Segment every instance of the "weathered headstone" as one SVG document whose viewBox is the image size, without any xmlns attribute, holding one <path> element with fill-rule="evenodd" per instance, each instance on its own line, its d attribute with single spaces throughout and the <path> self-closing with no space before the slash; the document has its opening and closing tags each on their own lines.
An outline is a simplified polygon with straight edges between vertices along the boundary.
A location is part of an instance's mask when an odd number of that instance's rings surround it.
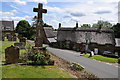
<svg viewBox="0 0 120 80">
<path fill-rule="evenodd" d="M 10 34 L 5 35 L 7 36 L 7 40 Z"/>
<path fill-rule="evenodd" d="M 13 36 L 11 35 L 8 36 L 8 41 L 13 41 Z"/>
<path fill-rule="evenodd" d="M 5 57 L 6 63 L 17 63 L 19 60 L 19 48 L 13 46 L 13 45 L 11 46 L 6 48 L 5 51 Z"/>
<path fill-rule="evenodd" d="M 6 40 L 5 39 L 4 35 L 3 37 L 2 35 L 2 41 Z"/>
<path fill-rule="evenodd" d="M 13 41 L 16 41 L 17 38 L 15 34 L 13 37 Z"/>
<path fill-rule="evenodd" d="M 20 49 L 24 49 L 25 47 L 25 43 L 24 42 L 20 42 L 18 43 L 14 43 L 14 46 L 20 48 Z"/>
<path fill-rule="evenodd" d="M 22 42 L 26 43 L 26 38 L 24 37 L 20 37 L 20 42 Z"/>
</svg>

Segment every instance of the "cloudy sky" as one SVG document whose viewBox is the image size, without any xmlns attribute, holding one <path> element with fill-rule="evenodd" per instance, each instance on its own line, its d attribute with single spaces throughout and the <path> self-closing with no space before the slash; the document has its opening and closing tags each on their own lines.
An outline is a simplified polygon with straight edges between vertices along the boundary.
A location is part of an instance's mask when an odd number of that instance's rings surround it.
<svg viewBox="0 0 120 80">
<path fill-rule="evenodd" d="M 79 25 L 86 24 L 93 24 L 97 22 L 98 20 L 102 20 L 111 22 L 112 24 L 116 24 L 118 21 L 118 1 L 120 0 L 4 0 L 0 2 L 1 7 L 0 10 L 0 20 L 14 20 L 16 26 L 17 23 L 21 20 L 25 20 L 29 21 L 30 25 L 32 22 L 33 15 L 34 16 L 38 14 L 35 12 L 33 12 L 33 8 L 35 7 L 36 8 L 38 7 L 38 3 L 40 2 L 44 4 L 43 6 L 45 10 L 46 8 L 48 12 L 45 14 L 43 14 L 43 18 L 44 22 L 51 25 L 55 28 L 58 28 L 58 23 L 62 23 L 62 26 L 67 27 L 74 27 L 76 22 L 79 22 Z"/>
</svg>

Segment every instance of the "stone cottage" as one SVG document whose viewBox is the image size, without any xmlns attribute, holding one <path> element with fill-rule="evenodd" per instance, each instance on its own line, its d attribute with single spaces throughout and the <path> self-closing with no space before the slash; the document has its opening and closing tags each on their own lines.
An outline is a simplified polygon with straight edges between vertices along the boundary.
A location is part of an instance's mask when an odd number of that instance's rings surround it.
<svg viewBox="0 0 120 80">
<path fill-rule="evenodd" d="M 95 48 L 98 48 L 101 53 L 106 50 L 110 50 L 115 46 L 115 42 L 114 31 L 111 29 L 95 28 L 90 27 L 92 28 L 90 28 L 78 27 L 78 23 L 76 23 L 76 27 L 73 28 L 69 27 L 61 27 L 61 24 L 59 24 L 59 27 L 57 37 L 57 41 L 59 44 L 60 47 L 62 43 L 64 43 L 63 47 L 64 46 L 67 48 L 72 49 L 83 50 L 84 47 L 85 49 L 84 45 L 88 44 L 89 49 L 92 50 Z"/>
<path fill-rule="evenodd" d="M 0 26 L 2 30 L 2 34 L 3 38 L 6 34 L 7 37 L 8 35 L 13 36 L 15 35 L 14 26 L 14 21 L 0 21 Z"/>
</svg>

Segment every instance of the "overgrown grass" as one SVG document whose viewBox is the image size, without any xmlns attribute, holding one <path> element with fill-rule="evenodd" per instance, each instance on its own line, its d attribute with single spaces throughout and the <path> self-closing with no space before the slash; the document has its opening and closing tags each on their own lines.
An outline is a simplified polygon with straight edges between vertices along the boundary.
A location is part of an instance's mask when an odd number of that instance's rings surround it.
<svg viewBox="0 0 120 80">
<path fill-rule="evenodd" d="M 118 63 L 118 59 L 116 58 L 111 58 L 99 55 L 94 55 L 93 57 L 89 57 L 90 55 L 91 54 L 87 54 L 83 55 L 80 56 L 82 56 L 93 59 L 104 62 L 114 63 Z"/>
<path fill-rule="evenodd" d="M 2 67 L 2 78 L 73 78 L 73 76 L 69 73 L 57 66 L 36 66 L 24 65 L 13 64 L 9 65 L 6 65 L 0 66 L 1 69 Z M 4 58 L 6 57 L 4 57 L 5 53 L 5 48 L 9 47 L 15 43 L 16 42 L 18 42 L 18 40 L 16 41 L 10 41 L 4 40 L 6 41 L 0 41 L 0 45 L 2 45 L 2 50 L 1 48 L 2 55 L 0 52 L 0 56 L 2 56 L 2 60 L 1 58 L 0 62 L 1 60 L 3 65 L 5 60 Z M 27 53 L 27 49 L 21 49 L 20 52 L 20 56 L 24 54 L 26 51 Z M 33 47 L 28 43 L 27 43 L 26 48 Z"/>
</svg>

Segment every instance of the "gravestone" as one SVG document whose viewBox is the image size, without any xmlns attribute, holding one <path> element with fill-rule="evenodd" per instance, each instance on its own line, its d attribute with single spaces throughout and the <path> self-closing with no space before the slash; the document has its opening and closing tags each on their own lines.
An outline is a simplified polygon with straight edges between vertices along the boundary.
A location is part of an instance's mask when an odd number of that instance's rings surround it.
<svg viewBox="0 0 120 80">
<path fill-rule="evenodd" d="M 13 36 L 11 35 L 8 36 L 8 41 L 13 41 Z"/>
<path fill-rule="evenodd" d="M 20 42 L 18 43 L 14 43 L 14 46 L 19 48 L 20 49 L 25 49 L 25 43 L 24 42 Z"/>
<path fill-rule="evenodd" d="M 26 43 L 26 38 L 24 37 L 20 37 L 20 42 L 22 42 Z"/>
<path fill-rule="evenodd" d="M 10 34 L 7 34 L 7 40 L 8 38 Z"/>
<path fill-rule="evenodd" d="M 17 38 L 15 34 L 13 37 L 13 41 L 16 41 Z"/>
<path fill-rule="evenodd" d="M 5 51 L 5 57 L 6 63 L 17 63 L 19 60 L 19 48 L 15 47 L 12 45 L 11 46 L 6 48 Z"/>
<path fill-rule="evenodd" d="M 4 35 L 3 37 L 2 35 L 2 41 L 6 40 L 5 39 Z"/>
</svg>

